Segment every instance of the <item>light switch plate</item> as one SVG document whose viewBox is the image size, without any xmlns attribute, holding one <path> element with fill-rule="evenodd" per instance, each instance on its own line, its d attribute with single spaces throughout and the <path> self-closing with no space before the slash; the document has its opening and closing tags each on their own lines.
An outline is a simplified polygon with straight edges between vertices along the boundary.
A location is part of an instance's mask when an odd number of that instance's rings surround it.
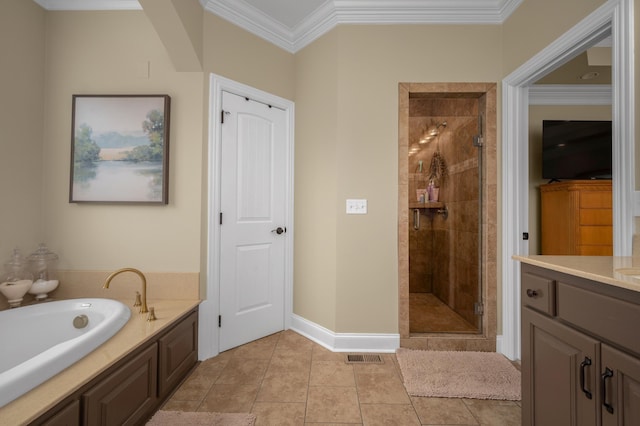
<svg viewBox="0 0 640 426">
<path fill-rule="evenodd" d="M 346 214 L 367 214 L 367 199 L 346 199 Z"/>
</svg>

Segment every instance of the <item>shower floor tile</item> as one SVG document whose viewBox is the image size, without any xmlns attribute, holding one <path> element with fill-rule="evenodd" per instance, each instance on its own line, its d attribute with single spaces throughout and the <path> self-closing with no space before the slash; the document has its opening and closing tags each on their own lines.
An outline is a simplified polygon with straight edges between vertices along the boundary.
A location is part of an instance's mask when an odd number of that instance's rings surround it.
<svg viewBox="0 0 640 426">
<path fill-rule="evenodd" d="M 478 331 L 476 327 L 468 322 L 439 299 L 431 293 L 409 293 L 409 311 L 410 333 L 475 333 Z"/>
</svg>

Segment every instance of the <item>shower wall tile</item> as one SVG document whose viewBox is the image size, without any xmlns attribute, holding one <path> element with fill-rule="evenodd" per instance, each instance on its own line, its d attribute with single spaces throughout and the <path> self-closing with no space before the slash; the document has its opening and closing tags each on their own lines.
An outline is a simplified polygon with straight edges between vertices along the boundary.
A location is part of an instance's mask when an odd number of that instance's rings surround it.
<svg viewBox="0 0 640 426">
<path fill-rule="evenodd" d="M 478 235 L 477 231 L 461 231 L 456 231 L 458 236 L 457 240 L 458 242 L 458 249 L 456 257 L 464 259 L 469 259 L 469 261 L 473 260 L 474 263 L 477 263 L 478 251 L 480 244 L 478 240 Z"/>
<path fill-rule="evenodd" d="M 453 224 L 458 230 L 462 231 L 473 232 L 478 230 L 478 220 L 479 218 L 477 209 L 478 207 L 478 200 L 472 201 L 463 201 L 456 203 L 457 208 L 455 217 L 458 223 Z"/>
<path fill-rule="evenodd" d="M 439 339 L 428 339 L 428 350 L 451 351 L 466 351 L 466 339 L 460 338 L 441 338 Z"/>
<path fill-rule="evenodd" d="M 484 331 L 485 335 L 490 336 L 496 336 L 497 330 L 497 309 L 486 309 L 485 316 Z M 485 306 L 495 306 L 497 302 L 495 291 L 488 286 L 488 292 L 487 296 L 485 300 Z M 491 272 L 486 275 L 490 276 Z M 493 266 L 495 269 L 495 262 Z M 489 267 L 489 264 L 486 266 Z"/>
<path fill-rule="evenodd" d="M 495 340 L 481 339 L 466 339 L 466 346 L 465 350 L 468 351 L 491 352 L 496 352 L 496 347 Z"/>
<path fill-rule="evenodd" d="M 428 126 L 444 121 L 448 123 L 436 140 L 422 146 L 422 151 L 413 157 L 410 167 L 418 167 L 418 161 L 423 160 L 423 171 L 428 172 L 431 157 L 436 149 L 440 150 L 446 162 L 448 174 L 441 184 L 440 198 L 449 208 L 449 217 L 446 221 L 442 216 L 433 217 L 429 224 L 433 230 L 434 251 L 430 252 L 427 248 L 419 251 L 419 256 L 423 256 L 429 261 L 423 262 L 417 259 L 411 262 L 410 282 L 410 291 L 428 290 L 422 284 L 425 279 L 432 280 L 431 289 L 433 293 L 472 323 L 477 323 L 477 317 L 473 313 L 473 305 L 477 296 L 477 245 L 471 241 L 477 241 L 478 195 L 477 149 L 473 145 L 473 135 L 477 133 L 477 99 L 428 99 L 412 100 L 411 108 L 416 107 L 410 119 L 410 140 L 417 140 Z M 413 173 L 410 179 L 410 196 L 419 188 L 424 188 L 427 184 L 424 174 Z M 429 238 L 428 234 L 417 232 L 415 238 Z M 424 273 L 431 263 L 432 273 Z M 417 245 L 413 244 L 410 249 L 415 250 Z M 421 221 L 421 225 L 425 225 L 424 216 Z M 467 259 L 474 259 L 474 263 L 469 263 Z M 411 280 L 420 280 L 415 285 Z M 420 117 L 420 113 L 426 116 Z"/>
<path fill-rule="evenodd" d="M 497 206 L 497 194 L 498 192 L 497 185 L 486 185 L 486 193 L 487 207 L 485 207 L 485 211 L 483 223 L 497 224 L 497 216 L 495 213 L 495 206 Z"/>
<path fill-rule="evenodd" d="M 485 241 L 483 245 L 484 257 L 486 262 L 497 262 L 497 240 L 496 242 L 497 229 L 496 225 L 490 224 L 484 224 L 483 227 L 483 232 L 485 236 Z"/>
<path fill-rule="evenodd" d="M 409 183 L 409 174 L 408 172 L 409 168 L 406 162 L 405 162 L 403 168 L 402 166 L 402 170 L 398 170 L 399 173 L 402 173 L 402 176 L 398 177 L 398 187 L 405 187 L 410 184 Z M 408 151 L 404 151 L 406 152 L 405 156 L 409 155 Z"/>
<path fill-rule="evenodd" d="M 405 285 L 405 291 L 406 297 L 400 298 L 399 301 L 399 331 L 401 340 L 410 337 L 409 306 L 409 301 L 408 294 L 409 296 L 408 286 L 407 282 Z"/>
<path fill-rule="evenodd" d="M 497 170 L 498 166 L 497 159 L 497 154 L 496 149 L 490 146 L 487 146 L 484 152 L 485 166 L 485 182 L 491 182 L 495 185 L 497 182 Z"/>
<path fill-rule="evenodd" d="M 409 212 L 408 206 L 405 205 L 399 212 L 398 220 L 399 222 L 399 226 L 403 227 L 408 228 L 409 224 L 408 216 Z M 404 243 L 406 244 L 407 243 L 406 238 L 405 239 Z M 400 245 L 404 241 L 399 241 Z"/>
<path fill-rule="evenodd" d="M 413 337 L 409 338 L 409 333 L 407 333 L 406 337 L 401 337 L 400 342 L 400 346 L 404 348 L 419 350 L 428 350 L 428 339 L 420 337 Z"/>
</svg>

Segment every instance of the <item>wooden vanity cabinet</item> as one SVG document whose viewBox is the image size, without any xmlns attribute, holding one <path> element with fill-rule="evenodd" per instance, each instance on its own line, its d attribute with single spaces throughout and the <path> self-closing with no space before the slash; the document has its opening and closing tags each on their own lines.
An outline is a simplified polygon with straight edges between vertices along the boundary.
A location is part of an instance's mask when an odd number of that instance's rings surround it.
<svg viewBox="0 0 640 426">
<path fill-rule="evenodd" d="M 106 378 L 82 395 L 84 410 L 83 425 L 133 425 L 145 419 L 148 412 L 153 409 L 158 399 L 157 388 L 157 363 L 158 357 L 157 344 L 154 343 Z"/>
<path fill-rule="evenodd" d="M 602 344 L 602 364 L 604 368 L 601 372 L 603 384 L 601 399 L 603 405 L 602 426 L 625 425 L 640 425 L 640 359 L 607 345 Z"/>
<path fill-rule="evenodd" d="M 75 426 L 80 424 L 80 401 L 76 399 L 68 403 L 62 403 L 59 410 L 51 415 L 47 414 L 49 417 L 41 423 L 38 423 L 43 426 Z"/>
<path fill-rule="evenodd" d="M 640 425 L 640 342 L 638 328 L 640 321 L 640 293 L 530 265 L 522 264 L 522 424 L 526 426 L 570 425 L 581 426 Z"/>
<path fill-rule="evenodd" d="M 523 425 L 560 425 L 597 426 L 596 388 L 596 369 L 594 364 L 598 362 L 598 341 L 563 325 L 528 308 L 523 308 L 522 313 L 522 321 L 527 325 L 522 334 L 522 372 L 523 400 L 522 411 Z M 592 394 L 590 398 L 585 392 Z"/>
<path fill-rule="evenodd" d="M 63 426 L 114 426 L 143 424 L 167 398 L 195 365 L 197 361 L 197 346 L 198 312 L 197 308 L 181 318 L 167 331 L 146 343 L 70 396 L 69 396 L 30 425 Z"/>
<path fill-rule="evenodd" d="M 167 397 L 193 367 L 197 361 L 198 353 L 198 318 L 197 313 L 193 313 L 179 324 L 174 327 L 158 340 L 159 367 L 158 372 L 158 391 L 159 397 L 163 399 Z"/>
</svg>

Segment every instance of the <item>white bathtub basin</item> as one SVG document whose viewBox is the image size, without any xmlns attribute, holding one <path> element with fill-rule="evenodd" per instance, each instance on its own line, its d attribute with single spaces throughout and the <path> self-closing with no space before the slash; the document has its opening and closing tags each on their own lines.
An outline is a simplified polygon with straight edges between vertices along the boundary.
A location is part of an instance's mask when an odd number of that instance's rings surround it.
<svg viewBox="0 0 640 426">
<path fill-rule="evenodd" d="M 0 408 L 8 403 L 37 386 L 84 357 L 110 338 L 123 327 L 130 317 L 130 311 L 127 306 L 115 300 L 107 299 L 87 298 L 56 301 L 14 309 L 0 311 Z M 85 315 L 88 320 L 86 326 L 79 328 L 74 327 L 74 318 Z M 79 319 L 76 325 L 82 325 Z"/>
</svg>

